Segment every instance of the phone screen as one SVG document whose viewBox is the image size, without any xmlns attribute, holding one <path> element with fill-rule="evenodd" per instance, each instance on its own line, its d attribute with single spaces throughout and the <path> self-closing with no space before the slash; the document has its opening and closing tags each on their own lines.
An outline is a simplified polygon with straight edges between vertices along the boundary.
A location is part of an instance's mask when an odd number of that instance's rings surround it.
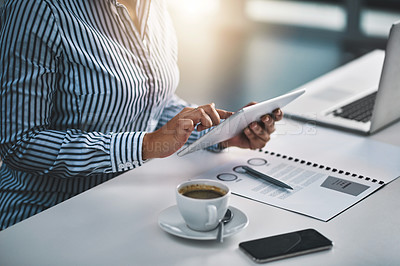
<svg viewBox="0 0 400 266">
<path fill-rule="evenodd" d="M 327 238 L 314 229 L 306 229 L 298 231 L 252 240 L 240 243 L 239 247 L 256 262 L 266 262 L 280 259 L 318 251 L 328 249 L 332 247 L 332 241 Z"/>
</svg>

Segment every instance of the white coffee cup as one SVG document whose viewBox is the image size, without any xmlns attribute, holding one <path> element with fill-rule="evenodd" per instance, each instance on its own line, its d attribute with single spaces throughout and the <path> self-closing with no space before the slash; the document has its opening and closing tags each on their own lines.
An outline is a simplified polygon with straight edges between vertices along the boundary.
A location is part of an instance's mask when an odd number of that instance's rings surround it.
<svg viewBox="0 0 400 266">
<path fill-rule="evenodd" d="M 216 228 L 228 209 L 230 196 L 231 192 L 228 186 L 216 181 L 204 179 L 199 179 L 197 180 L 187 181 L 178 185 L 176 189 L 176 195 L 177 205 L 181 215 L 189 228 L 198 231 L 209 231 Z"/>
</svg>

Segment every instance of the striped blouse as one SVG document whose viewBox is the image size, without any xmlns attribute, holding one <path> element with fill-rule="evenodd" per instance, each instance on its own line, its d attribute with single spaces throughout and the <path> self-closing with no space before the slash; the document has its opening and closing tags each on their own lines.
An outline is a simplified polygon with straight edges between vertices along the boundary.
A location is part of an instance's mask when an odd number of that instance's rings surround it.
<svg viewBox="0 0 400 266">
<path fill-rule="evenodd" d="M 174 94 L 179 78 L 177 63 L 177 45 L 174 31 L 164 0 L 136 0 L 136 18 L 133 23 L 126 8 L 115 0 L 9 0 L 0 11 L 0 67 L 1 101 L 0 156 L 3 161 L 0 171 L 0 230 L 5 228 L 116 176 L 120 173 L 142 165 L 142 143 L 145 132 L 150 132 L 162 126 L 187 105 Z M 190 138 L 191 142 L 204 133 L 194 132 Z"/>
</svg>

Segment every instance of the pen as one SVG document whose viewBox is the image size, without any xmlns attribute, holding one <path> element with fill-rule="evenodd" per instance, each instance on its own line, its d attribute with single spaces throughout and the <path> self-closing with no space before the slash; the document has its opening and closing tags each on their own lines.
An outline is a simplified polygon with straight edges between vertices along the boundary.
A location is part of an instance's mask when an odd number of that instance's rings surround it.
<svg viewBox="0 0 400 266">
<path fill-rule="evenodd" d="M 293 190 L 293 188 L 285 183 L 278 180 L 260 172 L 254 169 L 247 166 L 242 166 L 242 167 L 246 172 L 247 173 L 254 177 L 259 178 L 271 183 L 280 187 L 289 189 Z"/>
</svg>

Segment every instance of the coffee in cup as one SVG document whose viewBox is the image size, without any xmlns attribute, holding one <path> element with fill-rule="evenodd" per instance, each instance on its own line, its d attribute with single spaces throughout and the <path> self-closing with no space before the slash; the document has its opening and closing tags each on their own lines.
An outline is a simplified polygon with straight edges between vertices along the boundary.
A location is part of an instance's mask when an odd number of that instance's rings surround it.
<svg viewBox="0 0 400 266">
<path fill-rule="evenodd" d="M 177 186 L 176 193 L 177 204 L 180 212 L 188 227 L 197 231 L 209 231 L 215 229 L 227 210 L 229 205 L 230 189 L 226 185 L 216 181 L 203 179 L 187 181 Z"/>
<path fill-rule="evenodd" d="M 211 199 L 218 198 L 224 196 L 227 192 L 227 191 L 220 188 L 212 185 L 202 184 L 193 184 L 180 188 L 179 193 L 187 197 L 188 197 L 196 199 Z"/>
</svg>

